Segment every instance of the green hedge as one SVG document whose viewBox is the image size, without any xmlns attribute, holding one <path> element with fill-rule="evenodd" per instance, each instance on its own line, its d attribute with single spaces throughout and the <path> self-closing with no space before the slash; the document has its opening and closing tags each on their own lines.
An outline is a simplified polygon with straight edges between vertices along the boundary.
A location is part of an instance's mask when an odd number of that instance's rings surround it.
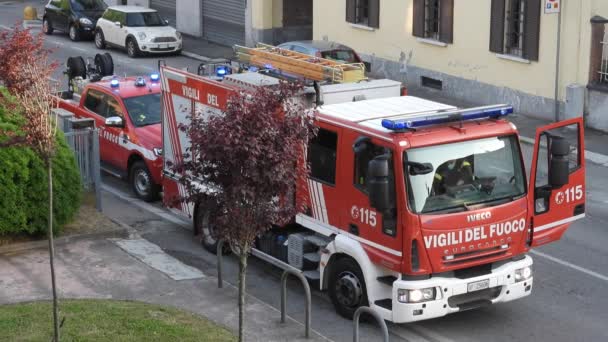
<svg viewBox="0 0 608 342">
<path fill-rule="evenodd" d="M 0 148 L 0 236 L 26 233 L 30 235 L 45 234 L 47 230 L 48 206 L 48 198 L 47 171 L 43 162 L 31 149 L 23 147 L 11 147 L 9 148 Z M 56 233 L 60 232 L 62 226 L 73 218 L 80 205 L 82 191 L 79 172 L 73 155 L 65 141 L 64 135 L 60 132 L 56 136 L 57 150 L 53 162 L 53 195 L 54 229 Z M 0 129 L 18 129 L 22 119 L 14 113 L 7 110 L 0 105 Z M 1 96 L 8 96 L 3 90 Z M 1 141 L 6 137 L 0 137 Z"/>
</svg>

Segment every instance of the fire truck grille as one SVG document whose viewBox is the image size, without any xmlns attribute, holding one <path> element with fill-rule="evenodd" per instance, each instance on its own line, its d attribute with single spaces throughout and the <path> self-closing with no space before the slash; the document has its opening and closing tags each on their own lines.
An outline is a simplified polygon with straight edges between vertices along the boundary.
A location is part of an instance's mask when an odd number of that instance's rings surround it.
<svg viewBox="0 0 608 342">
<path fill-rule="evenodd" d="M 175 42 L 177 41 L 175 37 L 155 37 L 153 40 L 154 43 L 162 43 L 171 42 Z"/>
<path fill-rule="evenodd" d="M 443 261 L 446 266 L 454 266 L 459 264 L 472 262 L 481 261 L 499 256 L 506 254 L 509 250 L 509 246 L 505 247 L 500 246 L 496 246 L 490 248 L 456 254 L 453 255 L 452 258 L 448 259 L 445 256 Z"/>
<path fill-rule="evenodd" d="M 450 307 L 455 308 L 460 308 L 460 310 L 467 310 L 472 309 L 491 304 L 491 301 L 499 296 L 502 289 L 499 285 L 498 287 L 490 288 L 474 292 L 467 293 L 453 296 L 448 299 L 448 303 Z"/>
</svg>

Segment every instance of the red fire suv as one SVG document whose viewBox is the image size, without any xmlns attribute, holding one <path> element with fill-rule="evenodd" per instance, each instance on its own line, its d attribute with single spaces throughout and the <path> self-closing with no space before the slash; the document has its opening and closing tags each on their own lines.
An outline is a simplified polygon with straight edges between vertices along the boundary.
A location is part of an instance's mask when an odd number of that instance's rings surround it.
<svg viewBox="0 0 608 342">
<path fill-rule="evenodd" d="M 100 131 L 100 154 L 102 169 L 114 175 L 128 179 L 136 195 L 143 200 L 152 201 L 158 198 L 160 190 L 162 163 L 160 84 L 159 75 L 154 73 L 148 77 L 108 78 L 95 82 L 90 82 L 85 85 L 80 95 L 74 93 L 71 99 L 59 99 L 59 107 L 71 112 L 78 118 L 92 118 Z"/>
</svg>

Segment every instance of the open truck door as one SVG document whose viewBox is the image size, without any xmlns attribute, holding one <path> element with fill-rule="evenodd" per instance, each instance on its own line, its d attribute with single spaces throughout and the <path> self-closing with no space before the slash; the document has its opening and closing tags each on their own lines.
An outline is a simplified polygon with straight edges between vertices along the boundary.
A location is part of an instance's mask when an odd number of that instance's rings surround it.
<svg viewBox="0 0 608 342">
<path fill-rule="evenodd" d="M 585 216 L 585 167 L 583 118 L 575 118 L 537 128 L 531 170 L 528 198 L 531 226 L 530 245 L 534 247 L 559 240 L 572 222 Z"/>
</svg>

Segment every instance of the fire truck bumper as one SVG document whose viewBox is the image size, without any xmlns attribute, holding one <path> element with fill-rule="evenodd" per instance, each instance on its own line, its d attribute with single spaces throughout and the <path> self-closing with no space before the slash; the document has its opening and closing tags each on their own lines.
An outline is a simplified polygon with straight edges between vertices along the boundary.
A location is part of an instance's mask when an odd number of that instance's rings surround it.
<svg viewBox="0 0 608 342">
<path fill-rule="evenodd" d="M 531 269 L 533 262 L 531 257 L 525 256 L 522 260 L 512 261 L 492 269 L 491 273 L 481 276 L 464 279 L 460 279 L 453 277 L 433 277 L 429 279 L 412 281 L 398 280 L 393 283 L 392 310 L 392 322 L 397 323 L 403 323 L 424 320 L 444 316 L 452 313 L 469 310 L 492 304 L 512 301 L 527 296 L 531 293 L 533 278 Z M 435 299 L 425 300 L 434 295 Z"/>
</svg>

